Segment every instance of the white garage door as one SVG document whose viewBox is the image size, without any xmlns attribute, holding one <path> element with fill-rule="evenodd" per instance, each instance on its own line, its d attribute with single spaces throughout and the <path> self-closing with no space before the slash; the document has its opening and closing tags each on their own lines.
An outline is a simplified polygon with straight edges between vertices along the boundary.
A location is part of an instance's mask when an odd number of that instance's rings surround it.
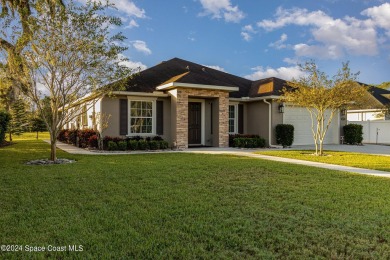
<svg viewBox="0 0 390 260">
<path fill-rule="evenodd" d="M 311 118 L 309 113 L 306 108 L 286 106 L 285 111 L 283 115 L 283 124 L 290 124 L 294 126 L 294 140 L 293 145 L 305 145 L 314 144 L 314 142 L 311 127 Z M 329 128 L 324 142 L 326 144 L 335 144 L 339 143 L 339 119 L 338 115 L 335 115 Z M 326 113 L 327 119 L 330 113 Z"/>
</svg>

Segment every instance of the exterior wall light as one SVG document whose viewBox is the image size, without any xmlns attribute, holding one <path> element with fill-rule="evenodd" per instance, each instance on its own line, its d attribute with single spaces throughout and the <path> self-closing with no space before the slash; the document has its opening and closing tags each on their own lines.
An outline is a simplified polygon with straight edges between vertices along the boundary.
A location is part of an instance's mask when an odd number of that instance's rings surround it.
<svg viewBox="0 0 390 260">
<path fill-rule="evenodd" d="M 284 113 L 284 108 L 285 108 L 283 103 L 281 103 L 278 107 L 278 108 L 279 113 Z"/>
</svg>

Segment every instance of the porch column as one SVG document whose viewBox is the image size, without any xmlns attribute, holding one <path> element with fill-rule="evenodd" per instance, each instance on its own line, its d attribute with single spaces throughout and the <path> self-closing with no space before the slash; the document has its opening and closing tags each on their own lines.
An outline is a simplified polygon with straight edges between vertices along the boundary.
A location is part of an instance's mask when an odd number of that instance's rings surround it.
<svg viewBox="0 0 390 260">
<path fill-rule="evenodd" d="M 229 108 L 229 93 L 227 92 L 220 92 L 219 95 L 219 103 L 218 101 L 219 107 L 219 127 L 218 135 L 219 147 L 228 147 L 229 145 L 228 123 L 229 115 L 228 116 Z"/>
<path fill-rule="evenodd" d="M 185 149 L 188 148 L 188 93 L 186 90 L 182 89 L 177 89 L 177 93 L 176 114 L 176 144 L 177 148 L 181 149 Z"/>
</svg>

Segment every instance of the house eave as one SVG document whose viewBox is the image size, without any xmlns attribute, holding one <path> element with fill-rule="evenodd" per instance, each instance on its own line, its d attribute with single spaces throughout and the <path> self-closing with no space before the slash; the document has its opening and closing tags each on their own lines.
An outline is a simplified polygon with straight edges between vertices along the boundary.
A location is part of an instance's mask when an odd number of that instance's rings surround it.
<svg viewBox="0 0 390 260">
<path fill-rule="evenodd" d="M 115 91 L 111 93 L 115 95 L 135 96 L 152 97 L 168 97 L 168 94 L 158 91 L 150 92 L 152 93 L 146 92 L 139 92 L 121 91 Z"/>
<path fill-rule="evenodd" d="M 180 87 L 181 88 L 192 88 L 197 89 L 216 90 L 220 90 L 230 92 L 238 91 L 239 89 L 238 87 L 222 86 L 210 85 L 196 84 L 186 83 L 172 82 L 170 83 L 169 83 L 156 87 L 156 90 L 168 90 Z"/>
<path fill-rule="evenodd" d="M 249 97 L 233 98 L 229 98 L 230 101 L 247 102 L 251 102 L 265 100 L 270 100 L 280 99 L 280 96 L 272 95 L 268 96 L 258 97 Z"/>
</svg>

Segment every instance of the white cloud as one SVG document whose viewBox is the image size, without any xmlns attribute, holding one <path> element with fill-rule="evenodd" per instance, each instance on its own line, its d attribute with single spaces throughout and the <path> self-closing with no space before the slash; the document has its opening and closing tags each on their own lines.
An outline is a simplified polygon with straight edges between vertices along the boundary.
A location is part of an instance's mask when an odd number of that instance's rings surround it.
<svg viewBox="0 0 390 260">
<path fill-rule="evenodd" d="M 224 68 L 217 65 L 203 65 L 203 66 L 217 70 L 224 72 L 226 72 Z"/>
<path fill-rule="evenodd" d="M 143 62 L 132 61 L 128 59 L 125 55 L 121 54 L 119 55 L 119 59 L 125 59 L 118 64 L 123 65 L 136 71 L 140 70 L 141 71 L 147 69 L 147 66 L 142 63 Z"/>
<path fill-rule="evenodd" d="M 250 41 L 252 39 L 252 35 L 257 33 L 256 29 L 255 31 L 252 25 L 247 25 L 243 27 L 242 26 L 241 35 L 245 41 Z"/>
<path fill-rule="evenodd" d="M 140 40 L 136 40 L 131 42 L 133 47 L 138 51 L 143 53 L 147 55 L 153 54 L 152 53 L 152 52 L 147 46 L 146 42 Z"/>
<path fill-rule="evenodd" d="M 125 28 L 126 30 L 126 28 L 130 28 L 130 29 L 135 27 L 139 27 L 139 25 L 133 18 Z"/>
<path fill-rule="evenodd" d="M 316 11 L 310 12 L 306 9 L 298 9 L 300 8 L 288 9 L 278 8 L 275 15 L 275 20 L 262 20 L 256 24 L 261 28 L 270 31 L 290 25 L 306 26 L 311 27 L 311 32 L 314 39 L 314 43 L 310 45 L 303 43 L 296 44 L 293 49 L 296 51 L 296 55 L 301 56 L 328 58 L 332 59 L 339 58 L 346 54 L 359 55 L 365 55 L 372 56 L 378 54 L 378 44 L 377 33 L 375 29 L 375 24 L 371 19 L 361 20 L 351 17 L 345 17 L 342 19 L 336 19 L 328 15 L 321 11 Z M 381 24 L 383 24 L 381 19 Z"/>
<path fill-rule="evenodd" d="M 256 80 L 271 77 L 275 77 L 280 78 L 286 80 L 290 80 L 294 78 L 296 79 L 304 75 L 304 71 L 303 73 L 298 66 L 285 67 L 273 68 L 269 67 L 265 68 L 261 66 L 256 67 L 252 68 L 253 73 L 245 76 L 245 78 L 252 80 Z"/>
<path fill-rule="evenodd" d="M 287 34 L 283 33 L 278 41 L 277 41 L 268 45 L 271 47 L 273 47 L 277 49 L 283 49 L 287 47 L 287 44 L 286 46 L 285 42 L 288 38 Z"/>
<path fill-rule="evenodd" d="M 233 22 L 237 23 L 241 21 L 245 16 L 245 14 L 240 10 L 238 6 L 233 6 L 230 1 L 231 0 L 200 0 L 200 4 L 201 3 L 204 10 L 205 11 L 199 15 L 210 15 L 213 17 L 211 18 L 219 19 L 223 18 L 226 22 Z"/>
<path fill-rule="evenodd" d="M 140 8 L 135 5 L 133 1 L 127 0 L 115 0 L 113 2 L 120 13 L 121 11 L 131 17 L 144 18 L 146 18 L 145 11 L 145 10 Z"/>
<path fill-rule="evenodd" d="M 390 3 L 384 3 L 384 4 L 370 8 L 369 8 L 365 10 L 360 14 L 370 17 L 376 26 L 384 29 L 387 30 L 387 34 L 390 38 Z"/>
</svg>

